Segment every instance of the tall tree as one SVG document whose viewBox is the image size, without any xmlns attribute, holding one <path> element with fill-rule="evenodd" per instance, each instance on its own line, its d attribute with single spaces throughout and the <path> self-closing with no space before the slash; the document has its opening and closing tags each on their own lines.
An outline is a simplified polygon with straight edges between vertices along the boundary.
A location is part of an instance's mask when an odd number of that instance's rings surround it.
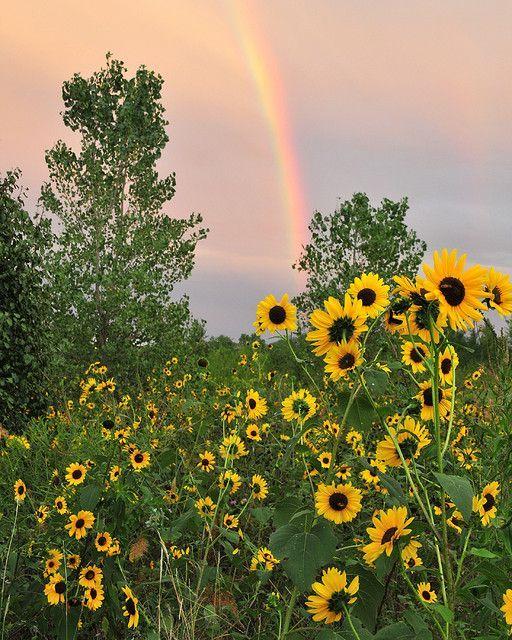
<svg viewBox="0 0 512 640">
<path fill-rule="evenodd" d="M 298 262 L 292 267 L 307 274 L 306 290 L 294 299 L 300 310 L 309 314 L 331 295 L 337 297 L 342 296 L 355 276 L 364 271 L 374 271 L 389 282 L 394 274 L 415 275 L 426 249 L 426 243 L 419 239 L 415 231 L 408 227 L 405 220 L 409 207 L 406 197 L 397 202 L 384 198 L 378 207 L 372 206 L 367 195 L 363 193 L 355 193 L 351 199 L 341 203 L 331 215 L 315 211 L 309 226 L 311 241 L 304 247 Z"/>
<path fill-rule="evenodd" d="M 56 243 L 51 259 L 52 265 L 56 329 L 63 356 L 83 362 L 91 358 L 99 358 L 111 364 L 128 365 L 131 361 L 161 356 L 183 337 L 190 320 L 187 298 L 176 300 L 173 291 L 175 284 L 187 278 L 192 271 L 197 242 L 206 237 L 207 230 L 200 227 L 202 219 L 197 213 L 183 219 L 170 218 L 163 208 L 175 194 L 175 175 L 159 178 L 156 165 L 168 140 L 164 110 L 161 100 L 162 77 L 142 66 L 129 78 L 124 63 L 107 54 L 106 66 L 87 79 L 77 74 L 63 84 L 63 123 L 79 136 L 78 152 L 61 140 L 45 154 L 50 179 L 42 188 L 40 202 L 45 212 L 58 220 Z"/>
<path fill-rule="evenodd" d="M 35 223 L 24 209 L 25 191 L 19 186 L 20 172 L 16 170 L 7 173 L 0 181 L 0 398 L 0 423 L 9 430 L 21 431 L 28 415 L 35 414 L 42 408 L 45 369 L 47 362 L 47 336 L 48 308 L 47 277 L 44 270 L 44 255 L 51 238 L 49 226 L 43 222 Z"/>
</svg>

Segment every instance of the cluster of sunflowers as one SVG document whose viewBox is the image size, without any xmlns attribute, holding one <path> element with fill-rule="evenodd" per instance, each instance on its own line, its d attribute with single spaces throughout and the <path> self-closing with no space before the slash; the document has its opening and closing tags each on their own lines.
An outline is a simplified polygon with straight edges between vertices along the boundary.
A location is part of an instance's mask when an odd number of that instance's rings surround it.
<svg viewBox="0 0 512 640">
<path fill-rule="evenodd" d="M 483 464 L 496 433 L 490 406 L 489 377 L 481 366 L 456 385 L 463 363 L 452 343 L 456 332 L 474 325 L 491 308 L 506 316 L 512 312 L 512 286 L 507 276 L 478 266 L 465 269 L 464 258 L 443 250 L 419 278 L 396 277 L 393 288 L 375 273 L 361 274 L 340 299 L 331 297 L 312 314 L 305 342 L 291 335 L 297 328 L 297 311 L 286 295 L 279 300 L 270 295 L 257 306 L 255 333 L 277 335 L 300 372 L 292 375 L 274 359 L 277 341 L 256 339 L 214 365 L 207 357 L 172 358 L 142 386 L 123 393 L 104 365 L 96 361 L 87 370 L 76 398 L 51 406 L 47 416 L 28 425 L 24 437 L 0 432 L 0 484 L 13 497 L 1 506 L 0 531 L 8 542 L 3 571 L 0 616 L 15 633 L 30 619 L 31 627 L 44 624 L 37 615 L 43 597 L 50 614 L 40 631 L 50 636 L 64 623 L 76 637 L 89 637 L 107 626 L 115 637 L 125 637 L 121 621 L 134 633 L 167 632 L 202 624 L 208 611 L 208 627 L 183 634 L 212 634 L 213 614 L 238 637 L 250 637 L 257 623 L 264 637 L 284 639 L 299 628 L 315 638 L 321 623 L 336 625 L 345 637 L 364 638 L 380 624 L 379 616 L 410 634 L 426 627 L 445 640 L 451 639 L 459 617 L 468 633 L 474 631 L 464 609 L 473 591 L 485 589 L 487 603 L 500 594 L 505 622 L 512 625 L 512 590 L 494 566 L 504 560 L 497 542 L 509 523 L 507 509 L 508 488 L 492 465 Z M 487 563 L 480 576 L 474 558 Z M 324 359 L 323 369 L 316 366 L 315 355 Z M 376 332 L 380 348 L 368 339 Z"/>
</svg>

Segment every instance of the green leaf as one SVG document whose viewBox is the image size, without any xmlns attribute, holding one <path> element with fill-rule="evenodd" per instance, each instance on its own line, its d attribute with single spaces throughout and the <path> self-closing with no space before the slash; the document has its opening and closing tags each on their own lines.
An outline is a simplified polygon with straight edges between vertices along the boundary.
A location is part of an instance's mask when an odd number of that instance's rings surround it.
<svg viewBox="0 0 512 640">
<path fill-rule="evenodd" d="M 454 617 L 453 611 L 443 604 L 437 603 L 433 605 L 434 608 L 444 620 L 445 622 L 450 623 L 453 621 Z"/>
<path fill-rule="evenodd" d="M 100 488 L 96 485 L 92 484 L 81 488 L 79 496 L 79 500 L 80 508 L 85 510 L 94 511 L 94 510 L 98 503 L 100 498 L 101 492 Z"/>
<path fill-rule="evenodd" d="M 295 496 L 286 496 L 276 507 L 274 512 L 273 519 L 274 525 L 277 529 L 289 523 L 292 516 L 304 506 L 303 501 Z"/>
<path fill-rule="evenodd" d="M 411 637 L 411 629 L 403 622 L 397 622 L 399 623 L 394 623 L 387 626 L 378 631 L 376 635 L 374 636 L 374 640 L 409 640 Z"/>
<path fill-rule="evenodd" d="M 414 609 L 410 609 L 404 612 L 403 616 L 407 623 L 411 626 L 415 633 L 415 638 L 418 640 L 432 640 L 432 635 L 426 622 Z"/>
<path fill-rule="evenodd" d="M 470 521 L 472 511 L 473 489 L 469 480 L 465 477 L 450 475 L 439 473 L 433 473 L 444 490 L 453 501 L 467 523 Z"/>
<path fill-rule="evenodd" d="M 500 557 L 500 556 L 484 548 L 478 548 L 472 547 L 469 552 L 472 555 L 479 557 L 492 559 Z"/>
<path fill-rule="evenodd" d="M 378 609 L 384 596 L 384 585 L 373 572 L 369 571 L 361 565 L 355 571 L 359 576 L 359 586 L 358 599 L 353 607 L 353 612 L 362 622 L 367 628 L 372 629 L 375 627 Z"/>
</svg>

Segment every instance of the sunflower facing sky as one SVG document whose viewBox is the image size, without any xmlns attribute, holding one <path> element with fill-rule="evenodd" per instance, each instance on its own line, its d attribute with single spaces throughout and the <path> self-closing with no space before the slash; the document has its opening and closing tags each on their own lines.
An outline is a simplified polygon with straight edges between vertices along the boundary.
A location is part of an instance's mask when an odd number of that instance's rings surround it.
<svg viewBox="0 0 512 640">
<path fill-rule="evenodd" d="M 295 420 L 301 424 L 310 418 L 315 414 L 317 409 L 316 400 L 307 389 L 300 389 L 300 390 L 289 395 L 282 403 L 282 413 L 284 418 L 289 422 Z"/>
<path fill-rule="evenodd" d="M 393 507 L 385 511 L 381 510 L 378 514 L 373 516 L 372 521 L 374 526 L 366 529 L 371 541 L 371 542 L 363 547 L 364 559 L 369 564 L 373 564 L 384 552 L 388 557 L 392 553 L 394 544 L 398 539 L 410 533 L 411 529 L 406 528 L 412 523 L 414 517 L 408 518 L 407 509 L 404 505 L 403 507 Z"/>
<path fill-rule="evenodd" d="M 293 331 L 297 328 L 296 313 L 296 307 L 290 303 L 288 294 L 284 294 L 279 302 L 274 295 L 269 295 L 257 305 L 256 320 L 253 324 L 258 335 L 267 331 L 271 333 L 280 330 L 286 330 Z"/>
<path fill-rule="evenodd" d="M 370 273 L 361 275 L 361 277 L 356 277 L 347 292 L 353 297 L 361 301 L 364 313 L 370 318 L 374 318 L 384 311 L 389 302 L 389 286 L 384 284 L 383 279 L 376 274 Z"/>
<path fill-rule="evenodd" d="M 362 492 L 348 483 L 346 484 L 331 485 L 319 484 L 315 496 L 315 505 L 317 513 L 336 524 L 340 524 L 352 521 L 362 509 L 361 498 L 362 500 Z"/>
</svg>

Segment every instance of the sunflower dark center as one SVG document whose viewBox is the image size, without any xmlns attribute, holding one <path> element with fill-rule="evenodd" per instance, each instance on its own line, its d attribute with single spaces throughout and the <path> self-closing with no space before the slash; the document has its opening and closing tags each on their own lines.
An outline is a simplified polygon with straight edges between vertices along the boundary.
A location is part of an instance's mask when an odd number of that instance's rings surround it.
<svg viewBox="0 0 512 640">
<path fill-rule="evenodd" d="M 397 527 L 392 527 L 388 529 L 387 529 L 384 534 L 381 540 L 381 544 L 383 545 L 390 542 L 393 538 L 398 529 Z"/>
<path fill-rule="evenodd" d="M 390 311 L 388 317 L 388 322 L 390 325 L 394 325 L 399 326 L 403 324 L 403 319 L 399 318 L 394 315 L 393 311 Z"/>
<path fill-rule="evenodd" d="M 104 546 L 106 544 L 106 540 L 105 536 L 101 536 L 98 540 L 99 547 L 100 546 Z"/>
<path fill-rule="evenodd" d="M 431 387 L 429 387 L 425 389 L 424 388 L 423 395 L 424 404 L 429 407 L 433 407 L 433 392 Z M 443 393 L 441 389 L 438 389 L 438 399 L 439 403 L 441 401 L 443 397 Z"/>
<path fill-rule="evenodd" d="M 495 503 L 495 499 L 493 495 L 489 493 L 484 495 L 485 501 L 482 506 L 482 507 L 485 512 L 489 511 L 494 507 Z"/>
<path fill-rule="evenodd" d="M 424 600 L 430 600 L 431 596 L 430 592 L 426 590 L 425 589 L 422 593 Z"/>
<path fill-rule="evenodd" d="M 129 615 L 133 615 L 132 616 L 136 614 L 136 607 L 134 602 L 132 598 L 128 598 L 126 602 L 126 610 L 128 611 Z"/>
<path fill-rule="evenodd" d="M 355 363 L 355 359 L 354 355 L 350 353 L 346 353 L 339 359 L 338 364 L 341 370 L 342 369 L 349 369 L 353 367 Z"/>
<path fill-rule="evenodd" d="M 491 293 L 492 293 L 493 297 L 493 302 L 499 306 L 502 302 L 502 293 L 499 287 L 494 287 Z"/>
<path fill-rule="evenodd" d="M 283 307 L 279 305 L 275 305 L 270 309 L 269 314 L 269 318 L 273 324 L 281 324 L 285 321 L 286 317 L 286 312 Z"/>
<path fill-rule="evenodd" d="M 72 476 L 74 480 L 78 479 L 82 476 L 82 472 L 80 469 L 76 469 L 72 472 Z"/>
<path fill-rule="evenodd" d="M 376 293 L 373 289 L 369 288 L 363 288 L 357 293 L 357 298 L 362 301 L 363 306 L 371 306 L 375 301 L 377 297 Z"/>
<path fill-rule="evenodd" d="M 209 466 L 210 463 L 208 459 L 207 458 L 203 458 L 202 462 L 203 466 Z"/>
<path fill-rule="evenodd" d="M 348 599 L 346 595 L 341 591 L 333 593 L 328 602 L 328 607 L 329 611 L 337 614 L 342 613 L 344 609 L 343 605 L 347 603 Z"/>
<path fill-rule="evenodd" d="M 92 570 L 88 570 L 85 574 L 85 575 L 86 580 L 93 580 L 95 577 L 95 572 Z"/>
<path fill-rule="evenodd" d="M 348 500 L 347 496 L 343 493 L 339 492 L 333 492 L 329 497 L 329 505 L 333 510 L 337 511 L 341 511 L 345 509 L 348 504 Z"/>
<path fill-rule="evenodd" d="M 96 589 L 92 588 L 90 590 L 90 598 L 94 600 L 97 597 L 98 593 Z"/>
<path fill-rule="evenodd" d="M 446 375 L 450 372 L 452 367 L 451 360 L 450 358 L 444 358 L 441 362 L 441 363 L 440 367 L 443 374 Z"/>
<path fill-rule="evenodd" d="M 107 419 L 103 421 L 103 427 L 107 429 L 111 429 L 114 427 L 114 423 L 112 420 L 108 419 Z"/>
<path fill-rule="evenodd" d="M 17 490 L 17 492 L 20 496 L 21 495 L 24 493 L 24 487 L 21 485 L 20 485 Z"/>
<path fill-rule="evenodd" d="M 332 342 L 339 343 L 343 340 L 349 341 L 353 337 L 355 328 L 354 323 L 352 319 L 347 317 L 342 317 L 333 321 L 333 323 L 329 329 L 329 340 Z"/>
<path fill-rule="evenodd" d="M 254 410 L 257 404 L 255 400 L 256 399 L 250 398 L 248 402 L 249 408 L 252 410 Z"/>
<path fill-rule="evenodd" d="M 256 494 L 260 493 L 261 489 L 261 487 L 257 484 L 255 484 L 253 488 L 253 492 Z"/>
<path fill-rule="evenodd" d="M 60 595 L 64 593 L 65 591 L 65 583 L 62 581 L 60 581 L 55 584 L 55 592 Z"/>
<path fill-rule="evenodd" d="M 425 353 L 422 347 L 420 346 L 416 346 L 411 349 L 410 353 L 410 357 L 413 362 L 417 364 L 421 363 L 424 359 Z"/>
<path fill-rule="evenodd" d="M 144 459 L 143 455 L 139 453 L 134 456 L 135 463 L 142 463 Z"/>
<path fill-rule="evenodd" d="M 75 525 L 76 528 L 79 529 L 84 527 L 85 523 L 84 519 L 80 518 L 76 520 Z"/>
<path fill-rule="evenodd" d="M 454 307 L 459 305 L 465 299 L 465 285 L 457 278 L 449 276 L 444 278 L 439 284 L 439 288 L 446 301 L 449 305 Z"/>
</svg>

